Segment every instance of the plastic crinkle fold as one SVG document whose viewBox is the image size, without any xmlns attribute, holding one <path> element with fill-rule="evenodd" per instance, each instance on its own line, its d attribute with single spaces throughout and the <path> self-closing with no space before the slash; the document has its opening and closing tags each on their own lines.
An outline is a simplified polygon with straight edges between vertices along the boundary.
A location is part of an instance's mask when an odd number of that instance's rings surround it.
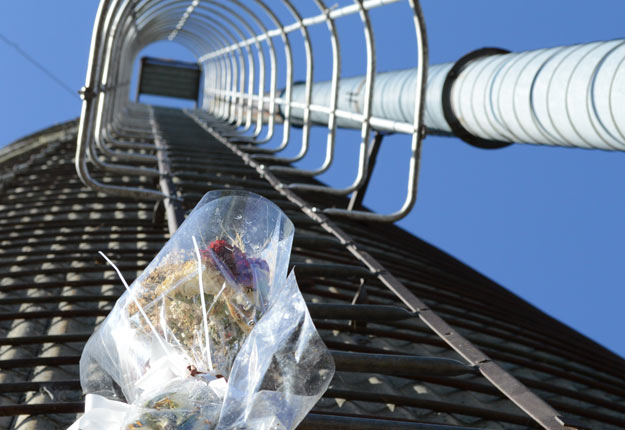
<svg viewBox="0 0 625 430">
<path fill-rule="evenodd" d="M 86 344 L 80 363 L 81 384 L 86 395 L 86 413 L 71 429 L 255 429 L 294 429 L 324 393 L 334 374 L 334 362 L 314 326 L 293 274 L 287 275 L 294 225 L 274 203 L 254 193 L 214 191 L 207 193 L 142 274 L 133 282 Z"/>
</svg>

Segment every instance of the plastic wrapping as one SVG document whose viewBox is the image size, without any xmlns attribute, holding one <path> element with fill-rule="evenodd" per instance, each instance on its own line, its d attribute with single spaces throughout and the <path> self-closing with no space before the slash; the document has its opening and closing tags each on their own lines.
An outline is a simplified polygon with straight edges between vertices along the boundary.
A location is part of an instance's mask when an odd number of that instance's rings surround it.
<svg viewBox="0 0 625 430">
<path fill-rule="evenodd" d="M 251 193 L 214 191 L 207 193 L 181 226 L 145 270 L 117 302 L 110 314 L 88 341 L 80 361 L 81 384 L 86 393 L 129 404 L 120 429 L 294 429 L 326 390 L 334 374 L 334 363 L 313 324 L 293 273 L 287 276 L 294 226 L 279 208 L 265 198 Z"/>
</svg>

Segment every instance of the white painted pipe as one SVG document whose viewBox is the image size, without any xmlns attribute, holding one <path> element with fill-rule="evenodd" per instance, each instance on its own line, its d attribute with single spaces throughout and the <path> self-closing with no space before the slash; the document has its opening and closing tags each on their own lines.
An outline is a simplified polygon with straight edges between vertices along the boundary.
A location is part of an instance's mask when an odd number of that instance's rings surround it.
<svg viewBox="0 0 625 430">
<path fill-rule="evenodd" d="M 458 76 L 451 89 L 451 108 L 461 125 L 474 136 L 490 140 L 603 149 L 608 150 L 625 150 L 625 40 L 615 40 L 507 54 L 500 54 L 478 58 L 470 62 Z M 375 117 L 411 125 L 414 115 L 416 75 L 413 69 L 376 74 L 371 113 Z M 429 66 L 424 122 L 429 131 L 450 133 L 451 129 L 443 114 L 442 95 L 444 81 L 453 63 Z M 340 79 L 338 110 L 360 113 L 364 102 L 363 86 L 364 77 Z M 330 104 L 331 82 L 320 82 L 313 85 L 312 104 L 327 108 Z M 304 103 L 304 84 L 298 84 L 293 87 L 292 102 Z M 314 123 L 327 124 L 328 114 L 313 108 L 311 118 Z M 359 121 L 338 117 L 337 126 L 360 128 Z M 303 108 L 293 107 L 290 114 L 295 122 L 303 117 Z"/>
</svg>

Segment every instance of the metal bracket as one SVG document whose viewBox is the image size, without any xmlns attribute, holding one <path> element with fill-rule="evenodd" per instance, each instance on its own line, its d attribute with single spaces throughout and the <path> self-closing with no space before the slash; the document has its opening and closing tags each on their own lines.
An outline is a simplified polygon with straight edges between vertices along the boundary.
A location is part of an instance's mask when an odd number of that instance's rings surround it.
<svg viewBox="0 0 625 430">
<path fill-rule="evenodd" d="M 350 211 L 362 209 L 362 204 L 366 191 L 367 191 L 376 162 L 379 151 L 384 135 L 379 132 L 375 132 L 374 136 L 371 143 L 367 157 L 368 157 L 368 168 L 365 181 L 362 187 L 353 193 L 347 208 Z"/>
<path fill-rule="evenodd" d="M 83 86 L 78 92 L 79 95 L 82 101 L 89 101 L 93 99 L 97 94 L 95 90 L 91 87 Z"/>
<path fill-rule="evenodd" d="M 455 114 L 452 106 L 451 97 L 452 88 L 455 81 L 469 63 L 478 58 L 494 55 L 510 53 L 506 49 L 488 47 L 475 50 L 461 57 L 452 67 L 447 74 L 443 85 L 442 94 L 442 106 L 445 119 L 452 130 L 453 134 L 465 142 L 473 146 L 484 149 L 496 149 L 506 147 L 512 144 L 511 142 L 489 140 L 477 137 L 470 133 L 462 124 Z"/>
</svg>

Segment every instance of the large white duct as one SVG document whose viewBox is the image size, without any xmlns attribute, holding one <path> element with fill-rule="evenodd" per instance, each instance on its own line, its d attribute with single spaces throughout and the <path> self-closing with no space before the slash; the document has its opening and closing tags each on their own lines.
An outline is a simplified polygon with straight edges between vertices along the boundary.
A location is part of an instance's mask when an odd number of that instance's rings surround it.
<svg viewBox="0 0 625 430">
<path fill-rule="evenodd" d="M 449 98 L 452 114 L 466 131 L 477 138 L 506 142 L 517 142 L 614 150 L 625 150 L 625 39 L 515 53 L 488 55 L 469 61 L 453 81 Z M 376 74 L 371 116 L 411 125 L 414 117 L 416 74 L 413 69 Z M 430 132 L 447 133 L 453 132 L 443 112 L 443 85 L 454 62 L 430 66 L 426 96 L 425 124 Z M 362 114 L 364 77 L 340 79 L 338 110 Z M 328 107 L 330 103 L 331 82 L 320 82 L 313 85 L 312 105 Z M 296 102 L 290 117 L 297 123 L 303 116 L 301 105 L 304 101 L 305 85 L 294 85 L 291 101 Z M 312 108 L 311 120 L 316 123 L 327 124 L 328 114 Z M 360 123 L 343 117 L 337 119 L 339 126 L 360 128 Z M 385 129 L 381 125 L 374 128 Z"/>
</svg>

